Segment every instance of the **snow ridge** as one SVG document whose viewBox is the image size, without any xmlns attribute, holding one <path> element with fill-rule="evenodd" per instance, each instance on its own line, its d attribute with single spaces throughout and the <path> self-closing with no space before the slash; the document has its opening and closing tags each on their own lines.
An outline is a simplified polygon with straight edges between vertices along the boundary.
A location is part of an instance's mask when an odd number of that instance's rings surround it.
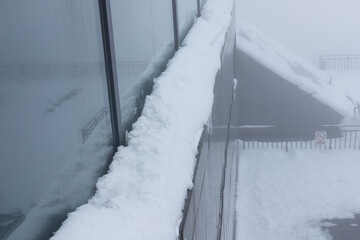
<svg viewBox="0 0 360 240">
<path fill-rule="evenodd" d="M 210 116 L 213 99 L 213 89 L 216 74 L 221 65 L 220 58 L 221 50 L 225 40 L 226 31 L 230 25 L 233 0 L 208 0 L 203 9 L 201 17 L 197 19 L 180 49 L 169 63 L 167 69 L 155 82 L 153 93 L 147 97 L 142 115 L 134 125 L 129 135 L 128 147 L 120 146 L 111 165 L 108 173 L 98 181 L 96 194 L 88 203 L 80 207 L 74 212 L 69 214 L 68 218 L 51 239 L 55 240 L 130 239 L 147 239 L 151 240 L 174 239 L 178 237 L 179 226 L 182 216 L 182 210 L 187 189 L 192 187 L 192 179 L 198 142 L 204 125 Z"/>
</svg>

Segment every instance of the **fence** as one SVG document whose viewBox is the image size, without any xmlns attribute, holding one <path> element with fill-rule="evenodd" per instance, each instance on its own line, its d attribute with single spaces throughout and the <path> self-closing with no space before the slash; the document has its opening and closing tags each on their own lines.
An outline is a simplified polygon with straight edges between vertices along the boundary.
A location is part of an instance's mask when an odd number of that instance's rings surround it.
<svg viewBox="0 0 360 240">
<path fill-rule="evenodd" d="M 104 108 L 100 110 L 94 118 L 90 121 L 81 129 L 82 135 L 83 144 L 84 144 L 93 132 L 98 125 L 108 114 L 108 110 L 105 108 Z"/>
<path fill-rule="evenodd" d="M 179 239 L 184 240 L 229 240 L 235 239 L 235 205 L 236 171 L 237 157 L 239 145 L 235 143 L 229 142 L 229 133 L 228 128 L 216 128 L 210 127 L 209 131 L 205 131 L 200 142 L 200 146 L 197 164 L 193 180 L 194 187 L 188 193 L 183 212 L 183 219 L 180 226 L 180 234 Z M 233 88 L 233 76 L 234 56 L 233 56 L 235 41 L 235 19 L 233 14 L 232 23 L 227 33 L 225 44 L 222 51 L 221 62 L 221 68 L 216 77 L 216 81 L 214 89 L 214 101 L 212 115 L 212 124 L 216 126 L 229 124 L 231 117 L 231 105 Z"/>
<path fill-rule="evenodd" d="M 0 64 L 0 79 L 17 80 L 41 80 L 58 79 L 65 78 L 92 77 L 97 77 L 105 75 L 105 64 L 100 62 L 96 63 L 26 63 Z"/>
<path fill-rule="evenodd" d="M 0 79 L 17 80 L 41 80 L 58 79 L 67 78 L 90 77 L 105 77 L 105 64 L 101 62 L 96 62 L 94 63 L 6 63 L 0 64 Z M 131 78 L 138 77 L 147 67 L 148 63 L 142 62 L 136 62 L 132 63 L 117 63 L 117 72 L 120 78 Z"/>
<path fill-rule="evenodd" d="M 328 56 L 321 56 L 320 59 L 320 69 L 325 70 L 346 71 L 351 71 L 360 70 L 360 55 L 330 55 Z"/>
<path fill-rule="evenodd" d="M 148 63 L 144 62 L 135 62 L 133 63 L 123 63 L 117 64 L 117 73 L 119 77 L 121 77 L 134 78 L 132 77 L 138 78 L 145 70 L 148 65 Z"/>
<path fill-rule="evenodd" d="M 340 128 L 337 126 L 327 126 L 316 129 L 287 129 L 269 128 L 265 130 L 257 128 L 249 129 L 242 129 L 238 130 L 237 136 L 242 142 L 242 149 L 258 149 L 262 148 L 279 149 L 287 151 L 293 149 L 321 149 L 325 150 L 344 149 L 353 149 L 360 150 L 360 125 L 354 125 L 350 126 L 348 125 Z M 316 133 L 320 133 L 325 132 L 326 139 L 316 139 Z"/>
<path fill-rule="evenodd" d="M 181 235 L 180 240 L 193 240 L 197 239 L 201 240 L 210 239 L 232 239 L 234 223 L 233 222 L 235 190 L 235 173 L 236 167 L 234 167 L 236 163 L 235 158 L 231 158 L 227 161 L 228 169 L 225 175 L 227 184 L 224 190 L 224 203 L 225 209 L 222 209 L 222 201 L 221 196 L 223 169 L 225 162 L 224 156 L 225 148 L 225 142 L 221 141 L 219 142 L 213 141 L 212 136 L 206 133 L 204 137 L 194 178 L 194 185 L 193 190 L 189 191 L 188 200 L 184 210 L 184 219 L 180 228 Z M 232 147 L 231 154 L 237 155 L 237 149 Z M 220 226 L 223 228 L 220 235 Z M 224 219 L 220 220 L 220 215 Z"/>
</svg>

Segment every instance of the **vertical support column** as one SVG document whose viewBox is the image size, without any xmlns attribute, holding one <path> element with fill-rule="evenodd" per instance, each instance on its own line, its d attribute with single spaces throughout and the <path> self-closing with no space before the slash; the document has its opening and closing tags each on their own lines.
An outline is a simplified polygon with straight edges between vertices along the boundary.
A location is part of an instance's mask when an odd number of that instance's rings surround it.
<svg viewBox="0 0 360 240">
<path fill-rule="evenodd" d="M 105 63 L 107 82 L 109 101 L 110 112 L 112 127 L 113 139 L 115 147 L 119 146 L 124 143 L 124 137 L 122 131 L 120 106 L 119 89 L 117 75 L 115 53 L 113 33 L 111 14 L 110 0 L 99 0 L 99 6 L 101 23 L 103 44 L 104 52 Z"/>
<path fill-rule="evenodd" d="M 174 48 L 176 52 L 179 48 L 179 30 L 178 17 L 177 4 L 177 0 L 172 0 L 172 6 L 173 20 L 174 38 Z"/>
<path fill-rule="evenodd" d="M 201 15 L 201 9 L 200 0 L 196 0 L 197 2 L 197 17 L 200 17 Z"/>
</svg>

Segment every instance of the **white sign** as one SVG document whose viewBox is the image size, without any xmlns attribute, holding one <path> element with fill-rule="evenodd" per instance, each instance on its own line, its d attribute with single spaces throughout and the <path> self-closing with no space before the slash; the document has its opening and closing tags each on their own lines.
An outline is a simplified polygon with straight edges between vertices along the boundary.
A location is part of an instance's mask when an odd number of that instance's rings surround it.
<svg viewBox="0 0 360 240">
<path fill-rule="evenodd" d="M 315 135 L 315 141 L 317 145 L 325 145 L 326 143 L 327 136 L 327 132 L 323 131 L 319 132 L 316 132 Z"/>
</svg>

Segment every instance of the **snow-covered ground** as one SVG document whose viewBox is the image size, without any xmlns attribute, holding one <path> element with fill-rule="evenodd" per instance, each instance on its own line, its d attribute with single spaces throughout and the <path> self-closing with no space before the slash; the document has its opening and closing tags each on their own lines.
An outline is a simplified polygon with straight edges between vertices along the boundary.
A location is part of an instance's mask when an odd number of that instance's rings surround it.
<svg viewBox="0 0 360 240">
<path fill-rule="evenodd" d="M 342 91 L 346 93 L 346 94 L 353 103 L 355 105 L 359 105 L 360 103 L 360 71 L 331 71 L 329 72 L 332 78 L 332 84 L 337 88 Z"/>
<path fill-rule="evenodd" d="M 241 151 L 239 159 L 239 177 L 237 197 L 237 239 L 256 240 L 266 239 L 271 240 L 317 240 L 332 239 L 328 232 L 322 231 L 323 221 L 327 219 L 351 217 L 356 214 L 360 213 L 360 193 L 356 184 L 360 181 L 359 171 L 360 167 L 360 150 L 335 150 L 331 151 L 309 150 L 292 150 L 288 153 L 283 150 L 259 149 Z M 303 60 L 279 44 L 240 19 L 237 20 L 237 48 L 277 74 L 343 115 L 345 119 L 343 123 L 359 123 L 360 115 L 353 115 L 354 107 L 360 106 L 360 71 L 355 72 L 324 72 Z"/>
<path fill-rule="evenodd" d="M 261 150 L 246 150 L 241 152 L 239 158 L 239 176 L 237 197 L 237 239 L 256 240 L 266 239 L 271 240 L 319 240 L 332 239 L 326 231 L 321 230 L 323 220 L 335 218 L 348 218 L 360 212 L 360 193 L 358 184 L 360 180 L 359 170 L 360 166 L 360 151 L 350 150 L 318 151 L 320 150 L 299 150 L 287 152 L 279 150 L 265 149 Z"/>
</svg>

